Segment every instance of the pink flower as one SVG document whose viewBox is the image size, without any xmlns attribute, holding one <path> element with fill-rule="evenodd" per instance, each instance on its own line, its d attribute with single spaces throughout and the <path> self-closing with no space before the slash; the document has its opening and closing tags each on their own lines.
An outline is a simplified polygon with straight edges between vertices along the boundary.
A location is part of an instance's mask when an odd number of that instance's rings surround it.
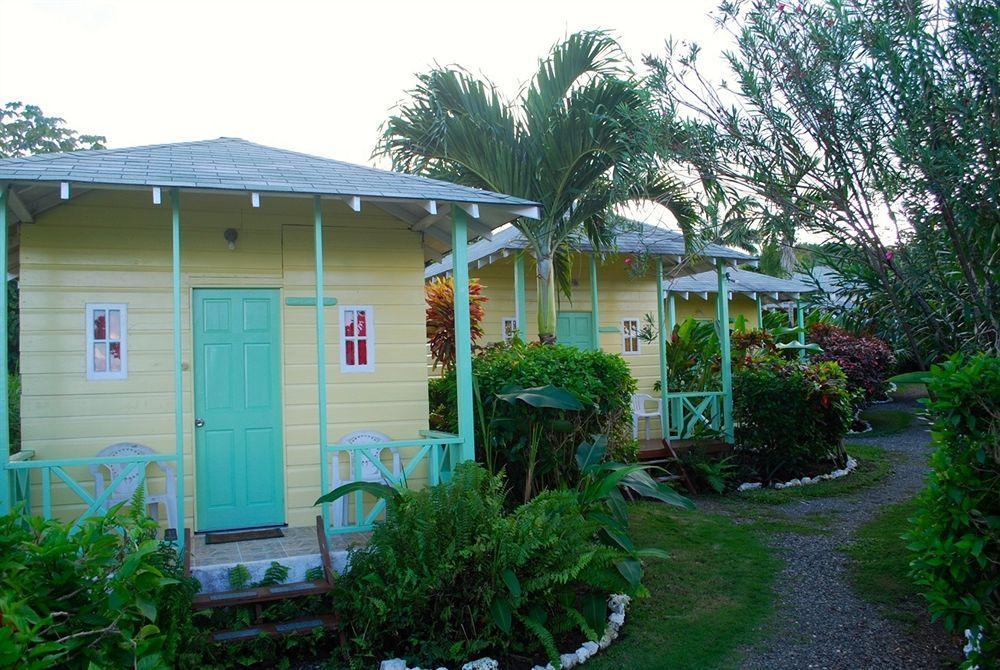
<svg viewBox="0 0 1000 670">
<path fill-rule="evenodd" d="M 624 260 L 625 265 L 630 266 L 632 265 L 633 261 L 632 257 L 626 257 Z"/>
<path fill-rule="evenodd" d="M 885 253 L 885 257 L 888 262 L 892 262 L 894 255 L 893 251 L 890 250 Z"/>
<path fill-rule="evenodd" d="M 784 11 L 784 7 L 785 7 L 784 3 L 778 3 L 777 6 L 777 10 L 780 11 Z"/>
</svg>

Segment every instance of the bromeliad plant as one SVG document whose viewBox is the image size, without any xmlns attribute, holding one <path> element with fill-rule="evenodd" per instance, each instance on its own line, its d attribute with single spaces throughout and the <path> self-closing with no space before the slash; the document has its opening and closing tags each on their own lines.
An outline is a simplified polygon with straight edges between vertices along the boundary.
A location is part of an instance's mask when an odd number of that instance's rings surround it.
<svg viewBox="0 0 1000 670">
<path fill-rule="evenodd" d="M 560 662 L 556 639 L 575 634 L 586 639 L 600 639 L 606 625 L 608 596 L 613 593 L 644 595 L 641 558 L 663 556 L 661 551 L 636 548 L 628 533 L 628 512 L 623 490 L 689 509 L 692 503 L 652 477 L 647 466 L 605 462 L 605 441 L 598 438 L 580 445 L 575 456 L 582 475 L 578 487 L 544 491 L 527 503 L 508 511 L 503 473 L 494 476 L 475 463 L 459 464 L 450 483 L 415 491 L 369 482 L 351 482 L 318 499 L 320 505 L 360 490 L 387 500 L 387 517 L 377 525 L 367 547 L 352 551 L 347 572 L 339 582 L 336 602 L 343 604 L 342 620 L 349 622 L 350 656 L 361 667 L 373 659 L 396 655 L 425 667 L 464 661 L 484 653 L 526 666 L 544 657 L 558 669 Z"/>
</svg>

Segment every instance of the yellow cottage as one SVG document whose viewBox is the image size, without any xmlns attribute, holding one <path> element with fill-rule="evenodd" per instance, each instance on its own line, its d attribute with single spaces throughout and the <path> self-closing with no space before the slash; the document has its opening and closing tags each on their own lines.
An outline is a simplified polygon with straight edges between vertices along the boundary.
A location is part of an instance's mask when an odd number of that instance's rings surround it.
<svg viewBox="0 0 1000 670">
<path fill-rule="evenodd" d="M 22 503 L 33 513 L 73 520 L 103 510 L 145 482 L 148 502 L 164 517 L 169 536 L 183 541 L 185 528 L 199 532 L 314 524 L 316 498 L 337 484 L 362 479 L 420 484 L 445 479 L 455 462 L 472 457 L 471 359 L 468 347 L 460 348 L 462 424 L 458 436 L 428 432 L 423 283 L 426 263 L 518 217 L 539 217 L 538 204 L 508 196 L 258 145 L 237 138 L 123 149 L 40 155 L 0 161 L 0 219 L 10 231 L 10 266 L 19 272 L 22 452 L 0 459 L 0 513 Z M 329 533 L 368 529 L 380 511 L 377 502 L 359 496 L 324 510 Z"/>
<path fill-rule="evenodd" d="M 653 385 L 662 378 L 657 343 L 644 343 L 638 334 L 646 322 L 656 323 L 658 315 L 657 263 L 663 263 L 664 316 L 667 333 L 686 318 L 713 321 L 718 318 L 719 277 L 716 269 L 704 270 L 705 266 L 725 266 L 728 321 L 743 317 L 751 327 L 759 327 L 762 309 L 795 300 L 812 288 L 801 282 L 776 278 L 735 267 L 739 263 L 753 263 L 757 259 L 738 250 L 709 244 L 696 256 L 688 256 L 682 234 L 656 226 L 635 222 L 616 238 L 613 252 L 598 257 L 585 240 L 579 243 L 580 252 L 574 256 L 571 296 L 558 295 L 557 341 L 587 349 L 597 348 L 622 355 L 629 363 L 641 394 L 653 394 Z M 524 322 L 523 338 L 531 339 L 537 305 L 534 277 L 535 268 L 524 237 L 513 226 L 495 232 L 493 238 L 470 243 L 467 255 L 471 276 L 480 280 L 485 298 L 484 344 L 509 340 Z M 659 412 L 653 413 L 647 425 L 661 438 L 684 440 L 701 417 L 692 411 L 702 399 L 707 401 L 704 414 L 717 423 L 721 422 L 723 389 L 704 391 L 719 394 L 710 399 L 695 397 L 706 394 L 666 394 L 675 420 L 666 433 L 661 432 Z M 450 255 L 427 267 L 426 277 L 451 274 L 454 264 Z M 518 305 L 518 285 L 523 286 L 523 306 Z"/>
</svg>

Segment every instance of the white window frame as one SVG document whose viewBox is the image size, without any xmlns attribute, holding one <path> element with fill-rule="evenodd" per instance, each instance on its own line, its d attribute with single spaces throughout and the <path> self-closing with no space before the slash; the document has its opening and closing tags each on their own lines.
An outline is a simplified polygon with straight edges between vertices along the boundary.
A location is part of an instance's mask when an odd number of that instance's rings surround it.
<svg viewBox="0 0 1000 670">
<path fill-rule="evenodd" d="M 127 342 L 128 330 L 127 303 L 86 303 L 85 308 L 85 334 L 86 378 L 90 381 L 113 380 L 125 380 L 128 376 L 128 346 Z M 108 371 L 95 371 L 94 366 L 94 312 L 99 310 L 118 310 L 120 314 L 120 324 L 121 336 L 119 341 L 121 350 L 121 369 L 117 371 L 110 371 L 110 350 L 108 358 Z M 110 327 L 109 319 L 106 323 L 106 336 Z M 107 337 L 101 341 L 110 342 Z"/>
<path fill-rule="evenodd" d="M 350 374 L 359 373 L 369 373 L 375 371 L 375 323 L 374 309 L 372 305 L 339 305 L 339 340 L 341 372 Z M 347 365 L 346 348 L 347 340 L 358 341 L 358 336 L 347 337 L 344 333 L 345 327 L 345 311 L 362 311 L 366 313 L 366 334 L 364 338 L 367 343 L 367 352 L 368 362 L 363 365 L 356 364 L 352 365 Z M 357 346 L 355 346 L 355 355 L 357 358 Z"/>
<path fill-rule="evenodd" d="M 508 335 L 508 331 L 507 327 L 509 323 L 513 324 L 515 333 L 519 332 L 516 316 L 506 316 L 501 318 L 501 338 L 503 342 L 510 342 L 512 338 Z"/>
<path fill-rule="evenodd" d="M 639 334 L 641 330 L 640 319 L 633 317 L 624 317 L 621 322 L 621 330 L 622 336 L 621 347 L 623 356 L 632 356 L 641 355 L 642 349 L 642 342 Z M 636 351 L 628 351 L 626 347 L 626 340 L 628 339 L 626 323 L 631 321 L 635 322 L 636 328 Z"/>
</svg>

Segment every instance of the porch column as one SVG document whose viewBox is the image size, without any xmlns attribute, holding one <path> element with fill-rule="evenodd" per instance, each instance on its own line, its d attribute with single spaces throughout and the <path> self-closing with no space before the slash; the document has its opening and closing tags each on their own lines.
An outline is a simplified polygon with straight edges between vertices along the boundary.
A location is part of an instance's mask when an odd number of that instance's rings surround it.
<svg viewBox="0 0 1000 670">
<path fill-rule="evenodd" d="M 668 301 L 668 332 L 671 338 L 676 325 L 676 304 L 675 295 L 672 291 L 667 291 Z"/>
<path fill-rule="evenodd" d="M 795 307 L 796 311 L 796 323 L 798 330 L 797 339 L 800 345 L 805 346 L 804 315 L 800 294 L 796 294 L 796 303 Z M 800 348 L 799 353 L 799 357 L 801 360 L 805 360 L 806 354 L 804 349 Z"/>
<path fill-rule="evenodd" d="M 733 396 L 728 299 L 728 279 L 726 273 L 726 264 L 721 260 L 717 260 L 718 286 L 718 307 L 720 326 L 721 369 L 723 392 L 723 423 L 726 442 L 730 443 L 734 442 L 733 411 Z"/>
<path fill-rule="evenodd" d="M 315 269 L 316 331 L 317 365 L 317 391 L 318 431 L 321 495 L 329 492 L 329 470 L 326 456 L 327 438 L 327 396 L 324 303 L 324 290 L 325 286 L 322 206 L 321 197 L 317 195 L 313 197 Z M 329 504 L 321 507 L 324 520 L 324 528 L 329 528 Z"/>
<path fill-rule="evenodd" d="M 661 387 L 660 392 L 660 404 L 661 436 L 663 440 L 667 440 L 669 435 L 669 421 L 668 388 L 666 356 L 665 309 L 664 301 L 663 268 L 663 261 L 661 256 L 657 261 L 657 307 L 658 345 L 660 380 Z"/>
<path fill-rule="evenodd" d="M 763 330 L 764 326 L 763 321 L 762 300 L 761 295 L 759 292 L 756 295 L 756 303 L 757 321 L 757 325 L 758 329 Z"/>
<path fill-rule="evenodd" d="M 174 365 L 175 423 L 175 444 L 177 460 L 176 494 L 177 514 L 177 538 L 180 545 L 184 542 L 185 510 L 184 437 L 183 407 L 182 336 L 182 318 L 180 218 L 179 190 L 173 187 L 169 193 L 171 209 L 172 253 L 173 343 Z"/>
<path fill-rule="evenodd" d="M 8 372 L 7 333 L 7 289 L 5 284 L 0 301 L 2 315 L 0 331 L 4 349 L 0 369 L 2 373 L 2 380 L 0 392 L 0 437 L 0 514 L 5 514 L 10 511 L 12 499 L 11 490 L 11 472 L 6 469 L 9 458 Z M 0 265 L 3 271 L 6 285 L 7 257 L 7 184 L 0 184 Z"/>
<path fill-rule="evenodd" d="M 467 252 L 467 213 L 456 205 L 452 205 L 452 241 L 454 292 L 455 338 L 455 363 L 457 386 L 458 431 L 462 441 L 461 461 L 475 460 L 474 429 L 474 416 L 472 370 L 469 283 Z"/>
<path fill-rule="evenodd" d="M 590 279 L 591 306 L 592 314 L 592 340 L 595 350 L 600 350 L 600 325 L 597 274 L 597 264 L 596 253 L 589 253 Z"/>
<path fill-rule="evenodd" d="M 521 251 L 515 255 L 514 266 L 514 279 L 515 317 L 517 325 L 517 333 L 521 340 L 527 342 L 526 329 L 526 309 L 525 286 L 525 251 Z"/>
</svg>

